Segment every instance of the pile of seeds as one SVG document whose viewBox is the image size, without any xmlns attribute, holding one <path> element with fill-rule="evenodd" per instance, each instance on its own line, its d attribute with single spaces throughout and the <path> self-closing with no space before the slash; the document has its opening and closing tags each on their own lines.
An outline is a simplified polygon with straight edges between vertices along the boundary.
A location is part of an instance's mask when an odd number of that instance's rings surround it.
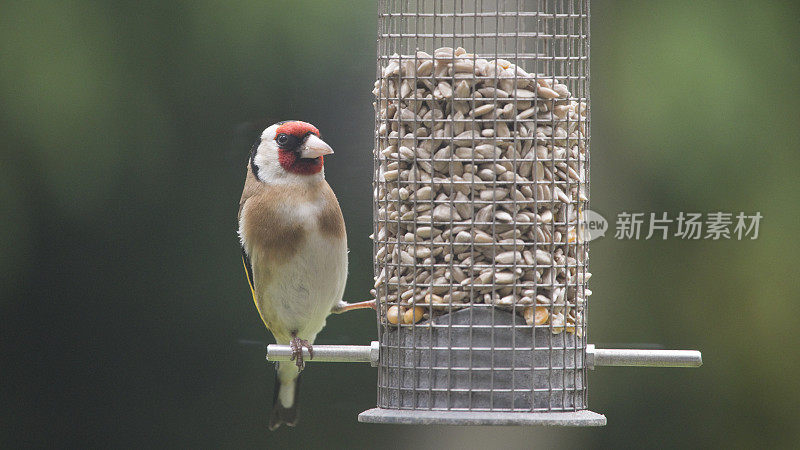
<svg viewBox="0 0 800 450">
<path fill-rule="evenodd" d="M 410 324 L 463 307 L 491 305 L 517 312 L 530 324 L 549 327 L 555 334 L 565 330 L 582 334 L 584 301 L 592 293 L 584 286 L 590 275 L 586 270 L 587 247 L 576 231 L 586 198 L 586 170 L 587 104 L 572 98 L 566 86 L 550 76 L 531 74 L 505 60 L 483 60 L 463 50 L 443 47 L 430 54 L 420 51 L 413 57 L 392 56 L 383 67 L 380 79 L 375 83 L 378 143 L 378 177 L 374 194 L 377 207 L 376 260 L 379 269 L 374 292 L 385 312 L 381 315 L 391 324 Z"/>
</svg>

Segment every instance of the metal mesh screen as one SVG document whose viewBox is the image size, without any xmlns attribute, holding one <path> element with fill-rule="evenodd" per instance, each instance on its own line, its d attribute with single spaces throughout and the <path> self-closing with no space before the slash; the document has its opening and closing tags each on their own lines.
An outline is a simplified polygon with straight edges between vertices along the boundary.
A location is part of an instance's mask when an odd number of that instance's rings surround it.
<svg viewBox="0 0 800 450">
<path fill-rule="evenodd" d="M 476 411 L 575 411 L 587 408 L 585 366 L 588 246 L 584 238 L 583 213 L 588 206 L 589 178 L 589 0 L 381 0 L 379 9 L 374 166 L 374 263 L 380 349 L 377 407 L 393 409 Z"/>
</svg>

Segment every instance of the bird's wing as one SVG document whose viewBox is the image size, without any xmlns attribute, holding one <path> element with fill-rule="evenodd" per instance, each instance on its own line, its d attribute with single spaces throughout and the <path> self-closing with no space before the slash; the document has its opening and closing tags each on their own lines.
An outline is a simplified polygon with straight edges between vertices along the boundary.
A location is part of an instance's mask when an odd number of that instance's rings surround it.
<svg viewBox="0 0 800 450">
<path fill-rule="evenodd" d="M 254 281 L 252 267 L 248 256 L 243 246 L 241 247 L 242 255 L 242 260 L 248 283 L 250 288 L 254 303 L 256 304 L 256 307 L 258 307 L 254 286 Z"/>
<path fill-rule="evenodd" d="M 248 164 L 246 171 L 247 172 L 245 184 L 239 204 L 238 215 L 238 220 L 241 221 L 243 208 L 248 199 L 255 195 L 258 191 L 258 182 L 252 171 L 250 165 Z M 257 309 L 258 309 L 258 303 L 255 292 L 255 284 L 253 271 L 249 256 L 244 246 L 241 244 L 242 260 L 246 275 L 253 299 Z"/>
</svg>

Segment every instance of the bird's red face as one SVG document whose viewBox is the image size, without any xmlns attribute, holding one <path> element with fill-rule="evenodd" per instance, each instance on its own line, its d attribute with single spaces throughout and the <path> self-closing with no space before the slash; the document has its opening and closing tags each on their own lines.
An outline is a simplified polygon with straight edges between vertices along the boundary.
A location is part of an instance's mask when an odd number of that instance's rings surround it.
<svg viewBox="0 0 800 450">
<path fill-rule="evenodd" d="M 300 121 L 285 121 L 271 126 L 264 130 L 256 144 L 252 147 L 250 155 L 250 168 L 257 179 L 263 182 L 279 182 L 286 179 L 293 179 L 299 177 L 322 177 L 324 155 L 332 154 L 333 150 L 319 136 L 319 130 L 309 123 Z"/>
<path fill-rule="evenodd" d="M 321 140 L 319 130 L 310 123 L 299 121 L 287 121 L 277 125 L 274 138 L 278 151 L 278 161 L 281 167 L 288 172 L 300 175 L 309 175 L 319 173 L 323 166 L 323 155 L 333 153 L 331 149 L 325 142 Z"/>
</svg>

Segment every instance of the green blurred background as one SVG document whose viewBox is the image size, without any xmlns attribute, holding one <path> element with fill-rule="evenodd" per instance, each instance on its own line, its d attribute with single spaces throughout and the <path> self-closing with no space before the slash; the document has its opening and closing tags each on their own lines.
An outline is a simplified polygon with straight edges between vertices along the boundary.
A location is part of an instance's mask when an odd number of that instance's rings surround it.
<svg viewBox="0 0 800 450">
<path fill-rule="evenodd" d="M 235 219 L 249 144 L 258 131 L 277 119 L 300 118 L 316 124 L 337 153 L 326 161 L 327 178 L 339 197 L 348 226 L 351 270 L 346 299 L 365 299 L 371 284 L 371 150 L 376 2 L 248 1 L 224 2 L 3 2 L 0 6 L 0 245 L 1 446 L 228 447 L 520 447 L 791 447 L 800 440 L 798 370 L 798 210 L 800 62 L 800 8 L 796 2 L 595 1 L 592 10 L 592 208 L 612 219 L 620 211 L 760 211 L 764 217 L 757 241 L 622 241 L 607 237 L 592 244 L 592 300 L 590 341 L 604 347 L 646 344 L 703 350 L 705 365 L 699 369 L 601 368 L 591 373 L 590 406 L 608 417 L 608 427 L 597 429 L 404 427 L 358 424 L 355 416 L 375 403 L 375 370 L 365 365 L 310 365 L 304 376 L 300 426 L 267 432 L 273 375 L 260 345 L 241 342 L 271 340 L 255 312 L 241 268 Z M 366 344 L 377 335 L 372 311 L 332 317 L 317 343 Z"/>
</svg>

